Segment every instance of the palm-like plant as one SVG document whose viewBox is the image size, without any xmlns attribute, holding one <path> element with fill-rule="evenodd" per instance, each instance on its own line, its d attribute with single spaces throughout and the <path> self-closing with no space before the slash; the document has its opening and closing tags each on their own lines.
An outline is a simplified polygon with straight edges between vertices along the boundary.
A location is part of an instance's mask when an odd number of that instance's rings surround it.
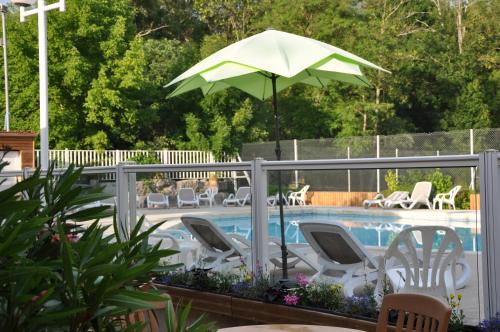
<svg viewBox="0 0 500 332">
<path fill-rule="evenodd" d="M 160 258 L 176 253 L 175 251 L 159 249 L 160 245 L 148 246 L 148 236 L 159 227 L 160 223 L 141 233 L 142 217 L 126 240 L 118 236 L 115 213 L 104 207 L 85 207 L 85 205 L 109 197 L 97 189 L 84 189 L 76 184 L 82 170 L 71 166 L 60 176 L 55 176 L 53 169 L 49 169 L 45 177 L 38 171 L 5 191 L 0 192 L 0 331 L 91 331 L 142 330 L 141 325 L 125 326 L 121 318 L 136 310 L 154 308 L 153 302 L 169 300 L 162 294 L 140 290 L 139 286 L 151 280 L 151 274 L 159 270 L 168 271 L 177 266 L 159 266 Z M 114 233 L 107 234 L 108 226 L 100 226 L 100 218 L 113 216 Z M 81 222 L 95 220 L 87 227 L 82 227 Z M 0 171 L 5 166 L 0 163 Z"/>
</svg>

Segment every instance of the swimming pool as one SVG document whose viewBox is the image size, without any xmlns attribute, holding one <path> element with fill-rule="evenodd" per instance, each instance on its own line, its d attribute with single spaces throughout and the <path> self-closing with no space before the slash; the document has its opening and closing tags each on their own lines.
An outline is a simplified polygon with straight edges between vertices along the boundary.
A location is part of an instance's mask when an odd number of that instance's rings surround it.
<svg viewBox="0 0 500 332">
<path fill-rule="evenodd" d="M 358 239 L 362 243 L 367 246 L 383 247 L 387 247 L 402 229 L 413 225 L 412 220 L 404 219 L 398 216 L 367 213 L 324 213 L 320 211 L 305 211 L 298 213 L 285 213 L 285 232 L 287 243 L 306 243 L 303 235 L 298 228 L 298 222 L 305 221 L 336 221 L 341 223 L 351 231 Z M 249 240 L 251 237 L 251 217 L 248 215 L 225 215 L 223 216 L 211 216 L 207 218 L 214 222 L 227 233 L 236 233 L 244 236 Z M 461 221 L 457 222 L 450 221 L 447 226 L 453 227 L 461 240 L 466 251 L 480 251 L 481 247 L 479 230 L 476 233 L 476 223 L 473 221 Z M 269 231 L 269 236 L 279 237 L 280 232 L 279 219 L 279 215 L 274 214 L 269 217 L 268 229 Z M 428 222 L 432 226 L 432 220 Z"/>
</svg>

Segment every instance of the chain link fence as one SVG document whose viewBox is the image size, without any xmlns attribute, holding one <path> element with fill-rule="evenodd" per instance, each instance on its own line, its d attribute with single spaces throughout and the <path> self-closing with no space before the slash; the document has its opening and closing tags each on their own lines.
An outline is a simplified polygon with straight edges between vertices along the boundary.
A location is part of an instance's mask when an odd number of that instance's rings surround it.
<svg viewBox="0 0 500 332">
<path fill-rule="evenodd" d="M 334 138 L 321 139 L 289 140 L 281 141 L 282 153 L 282 160 L 344 159 L 423 156 L 455 155 L 474 154 L 490 149 L 500 150 L 500 129 L 475 129 L 445 132 L 424 133 Z M 343 170 L 333 171 L 282 172 L 284 180 L 291 188 L 305 184 L 310 184 L 313 190 L 324 191 L 383 191 L 387 189 L 387 185 L 384 179 L 389 170 Z M 242 160 L 251 160 L 258 157 L 268 160 L 275 160 L 275 142 L 270 142 L 244 144 L 241 153 Z M 454 183 L 477 190 L 475 169 L 441 169 L 442 173 L 450 175 Z M 411 177 L 412 170 L 390 170 L 397 173 L 399 177 Z M 418 176 L 425 177 L 436 170 L 420 170 Z M 271 174 L 270 185 L 274 180 L 275 176 Z"/>
</svg>

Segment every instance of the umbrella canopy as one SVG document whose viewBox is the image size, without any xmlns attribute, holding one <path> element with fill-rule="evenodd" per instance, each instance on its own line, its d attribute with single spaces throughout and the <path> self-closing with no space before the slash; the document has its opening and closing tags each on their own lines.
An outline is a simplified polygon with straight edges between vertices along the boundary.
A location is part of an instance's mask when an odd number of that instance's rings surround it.
<svg viewBox="0 0 500 332">
<path fill-rule="evenodd" d="M 168 97 L 172 97 L 199 88 L 207 95 L 232 87 L 237 88 L 261 100 L 273 96 L 273 106 L 275 122 L 276 147 L 275 151 L 277 159 L 281 159 L 279 116 L 277 104 L 277 93 L 282 90 L 296 83 L 303 83 L 319 87 L 325 87 L 330 81 L 335 80 L 360 85 L 371 86 L 361 70 L 362 66 L 387 72 L 386 70 L 374 64 L 344 50 L 316 40 L 276 30 L 268 30 L 235 43 L 213 54 L 192 67 L 169 83 L 166 87 L 177 84 L 177 88 Z M 287 267 L 287 250 L 285 238 L 285 228 L 282 193 L 281 172 L 278 170 L 278 191 L 280 214 L 280 222 L 283 276 L 284 281 L 288 280 Z"/>
<path fill-rule="evenodd" d="M 261 100 L 265 100 L 274 94 L 271 82 L 272 74 L 276 75 L 276 93 L 296 83 L 303 83 L 324 88 L 332 79 L 358 85 L 371 86 L 361 70 L 361 66 L 388 72 L 386 70 L 353 54 L 331 45 L 312 39 L 276 30 L 267 30 L 226 47 L 208 57 L 192 67 L 169 83 L 166 87 L 179 83 L 177 87 L 169 96 L 175 96 L 200 87 L 204 94 L 211 94 L 233 86 Z"/>
</svg>

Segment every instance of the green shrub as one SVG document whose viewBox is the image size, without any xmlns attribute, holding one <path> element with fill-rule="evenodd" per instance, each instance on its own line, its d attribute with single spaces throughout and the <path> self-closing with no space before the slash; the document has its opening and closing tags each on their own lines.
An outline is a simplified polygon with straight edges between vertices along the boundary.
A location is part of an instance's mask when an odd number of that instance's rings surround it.
<svg viewBox="0 0 500 332">
<path fill-rule="evenodd" d="M 167 295 L 139 290 L 139 286 L 150 281 L 153 273 L 171 271 L 176 266 L 159 266 L 160 259 L 175 253 L 175 251 L 159 249 L 159 245 L 148 247 L 148 235 L 162 224 L 158 223 L 141 234 L 142 218 L 128 236 L 121 237 L 117 234 L 125 234 L 120 228 L 115 218 L 115 214 L 106 207 L 86 207 L 86 205 L 109 197 L 97 189 L 88 189 L 77 186 L 76 182 L 83 170 L 70 166 L 64 174 L 56 177 L 50 168 L 45 178 L 38 169 L 34 175 L 21 181 L 10 188 L 0 192 L 0 331 L 115 331 L 124 329 L 117 318 L 135 310 L 153 308 L 152 302 L 169 300 Z M 100 225 L 100 218 L 113 216 L 114 235 L 105 233 L 109 227 Z M 91 222 L 90 226 L 84 228 L 82 222 Z M 0 164 L 1 171 L 5 164 Z"/>
</svg>

